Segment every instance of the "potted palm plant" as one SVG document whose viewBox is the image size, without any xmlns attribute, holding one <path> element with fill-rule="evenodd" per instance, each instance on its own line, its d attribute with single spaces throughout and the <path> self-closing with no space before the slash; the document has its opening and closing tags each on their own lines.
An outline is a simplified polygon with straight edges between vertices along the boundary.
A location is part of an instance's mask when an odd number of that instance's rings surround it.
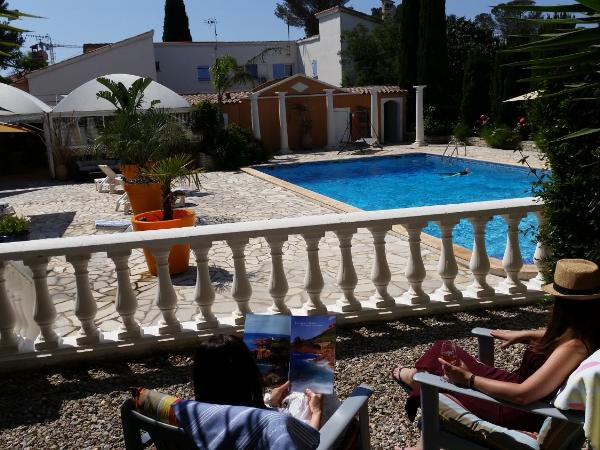
<svg viewBox="0 0 600 450">
<path fill-rule="evenodd" d="M 175 183 L 183 181 L 189 184 L 193 184 L 197 189 L 201 186 L 199 177 L 202 169 L 189 168 L 193 161 L 189 155 L 179 154 L 157 161 L 152 168 L 143 170 L 141 174 L 160 186 L 162 195 L 162 209 L 136 214 L 132 219 L 134 231 L 141 231 L 188 227 L 195 226 L 195 214 L 193 210 L 181 209 L 174 209 L 174 203 L 175 197 L 173 191 Z M 188 267 L 190 248 L 189 243 L 172 247 L 169 256 L 169 269 L 171 274 L 178 274 L 186 271 Z M 153 255 L 148 249 L 144 249 L 146 260 L 151 274 L 156 275 L 156 266 Z"/>
</svg>

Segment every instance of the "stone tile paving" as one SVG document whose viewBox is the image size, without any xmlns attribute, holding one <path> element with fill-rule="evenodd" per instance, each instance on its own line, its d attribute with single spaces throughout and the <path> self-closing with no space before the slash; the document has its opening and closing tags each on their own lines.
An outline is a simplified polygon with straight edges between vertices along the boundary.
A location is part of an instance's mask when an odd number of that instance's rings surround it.
<svg viewBox="0 0 600 450">
<path fill-rule="evenodd" d="M 19 214 L 28 215 L 32 220 L 32 239 L 119 232 L 95 230 L 95 219 L 129 219 L 121 212 L 114 211 L 118 194 L 96 193 L 93 183 L 69 184 L 54 182 L 0 182 L 0 200 L 9 202 Z M 204 175 L 202 189 L 187 196 L 187 207 L 195 209 L 200 224 L 210 224 L 336 213 L 336 210 L 244 173 L 236 172 L 212 172 Z M 51 262 L 48 282 L 58 313 L 57 325 L 60 335 L 70 335 L 78 329 L 78 322 L 73 312 L 76 290 L 72 266 L 62 258 L 54 258 Z M 94 254 L 90 262 L 89 269 L 93 293 L 98 305 L 97 321 L 101 329 L 108 331 L 118 328 L 119 318 L 114 306 L 116 287 L 114 267 L 104 254 Z M 272 302 L 267 290 L 270 271 L 269 247 L 263 239 L 252 239 L 246 249 L 246 263 L 253 289 L 251 305 L 255 311 L 264 311 Z M 211 277 L 216 289 L 215 314 L 230 314 L 235 307 L 229 293 L 233 276 L 233 266 L 229 247 L 224 242 L 215 242 L 209 254 Z M 161 314 L 154 305 L 156 279 L 148 273 L 142 252 L 135 249 L 130 260 L 131 278 L 140 303 L 136 317 L 143 324 L 155 323 Z M 303 289 L 306 261 L 305 244 L 300 236 L 291 236 L 284 247 L 284 263 L 290 288 L 287 302 L 290 307 L 299 307 L 306 299 Z M 371 235 L 367 230 L 359 230 L 353 240 L 353 257 L 359 281 L 356 292 L 358 298 L 365 301 L 373 292 L 370 276 L 372 261 Z M 325 286 L 322 298 L 326 304 L 333 304 L 341 295 L 336 283 L 339 260 L 338 240 L 333 233 L 327 233 L 320 246 L 320 256 Z M 392 274 L 390 293 L 396 297 L 407 288 L 404 274 L 408 252 L 407 241 L 402 237 L 389 234 L 387 240 L 388 258 Z M 193 299 L 196 272 L 191 266 L 187 273 L 173 278 L 179 300 L 177 316 L 182 320 L 191 320 L 198 311 Z M 515 163 L 520 158 L 515 152 L 468 147 L 468 157 L 491 161 Z M 298 162 L 355 157 L 361 154 L 327 152 L 316 152 L 276 157 L 277 162 Z M 423 246 L 423 257 L 427 271 L 425 290 L 431 291 L 440 285 L 437 269 L 438 251 Z M 385 147 L 379 154 L 398 154 L 419 151 L 411 146 Z M 461 268 L 456 283 L 462 285 L 470 281 L 467 272 Z M 425 151 L 441 154 L 446 146 L 430 146 Z"/>
</svg>

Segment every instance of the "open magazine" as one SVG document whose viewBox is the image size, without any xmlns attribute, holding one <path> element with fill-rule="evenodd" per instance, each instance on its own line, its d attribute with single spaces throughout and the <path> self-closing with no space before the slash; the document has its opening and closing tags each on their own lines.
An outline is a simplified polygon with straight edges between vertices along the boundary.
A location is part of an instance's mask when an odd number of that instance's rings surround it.
<svg viewBox="0 0 600 450">
<path fill-rule="evenodd" d="M 317 393 L 326 394 L 333 393 L 335 359 L 336 316 L 296 316 L 247 314 L 245 324 L 244 341 L 254 357 L 263 378 L 264 386 L 278 386 L 289 380 L 291 392 L 304 392 L 308 387 Z"/>
</svg>

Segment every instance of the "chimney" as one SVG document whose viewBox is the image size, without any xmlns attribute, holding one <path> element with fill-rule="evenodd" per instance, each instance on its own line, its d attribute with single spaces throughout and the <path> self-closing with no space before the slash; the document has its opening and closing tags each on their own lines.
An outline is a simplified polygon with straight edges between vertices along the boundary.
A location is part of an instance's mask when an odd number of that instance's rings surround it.
<svg viewBox="0 0 600 450">
<path fill-rule="evenodd" d="M 393 13 L 395 9 L 395 5 L 393 0 L 383 0 L 381 1 L 382 7 L 382 19 L 385 20 L 390 17 L 392 17 Z"/>
</svg>

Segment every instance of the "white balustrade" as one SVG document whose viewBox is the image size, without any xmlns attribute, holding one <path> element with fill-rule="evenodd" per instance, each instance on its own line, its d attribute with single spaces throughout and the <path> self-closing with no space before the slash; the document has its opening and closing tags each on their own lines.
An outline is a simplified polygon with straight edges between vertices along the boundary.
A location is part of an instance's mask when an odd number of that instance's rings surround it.
<svg viewBox="0 0 600 450">
<path fill-rule="evenodd" d="M 395 305 L 395 300 L 388 291 L 388 286 L 391 280 L 391 272 L 387 261 L 386 252 L 386 245 L 385 238 L 387 233 L 391 230 L 391 226 L 382 226 L 378 227 L 368 228 L 373 237 L 374 253 L 373 263 L 371 273 L 371 279 L 377 291 L 369 299 L 376 308 L 388 308 Z"/>
<path fill-rule="evenodd" d="M 231 294 L 237 305 L 236 309 L 232 314 L 235 325 L 244 325 L 246 313 L 247 314 L 252 312 L 249 303 L 252 293 L 252 288 L 246 271 L 244 250 L 250 239 L 227 240 L 227 242 L 231 249 L 234 265 L 234 275 Z"/>
<path fill-rule="evenodd" d="M 122 324 L 117 334 L 118 338 L 122 340 L 138 338 L 141 334 L 141 329 L 139 323 L 135 320 L 135 316 L 138 306 L 137 298 L 130 281 L 129 259 L 131 254 L 130 250 L 115 251 L 108 252 L 107 256 L 114 261 L 117 280 L 116 303 L 116 310 L 121 318 Z"/>
<path fill-rule="evenodd" d="M 308 298 L 301 309 L 307 316 L 326 314 L 328 310 L 321 300 L 320 295 L 324 287 L 324 282 L 319 261 L 319 243 L 324 234 L 322 231 L 316 233 L 308 233 L 302 235 L 306 243 L 307 259 L 307 264 L 306 273 L 304 281 L 304 285 Z"/>
<path fill-rule="evenodd" d="M 19 339 L 15 331 L 16 319 L 16 315 L 8 295 L 5 285 L 5 270 L 6 264 L 4 261 L 0 261 L 0 354 L 5 353 L 12 353 L 18 350 Z"/>
<path fill-rule="evenodd" d="M 212 307 L 215 299 L 215 292 L 210 277 L 208 262 L 208 252 L 212 246 L 211 242 L 192 243 L 192 250 L 196 258 L 197 270 L 197 275 L 194 299 L 200 310 L 200 314 L 195 317 L 196 330 L 204 330 L 218 327 L 218 320 L 212 311 Z"/>
<path fill-rule="evenodd" d="M 422 304 L 430 301 L 430 296 L 423 291 L 422 284 L 426 277 L 426 272 L 421 253 L 421 232 L 427 223 L 423 222 L 421 223 L 411 223 L 406 226 L 408 233 L 409 253 L 409 257 L 405 275 L 409 284 L 409 289 L 401 296 L 401 301 L 410 304 Z"/>
<path fill-rule="evenodd" d="M 76 255 L 68 255 L 66 259 L 73 267 L 75 272 L 77 295 L 76 294 L 75 316 L 79 319 L 81 326 L 76 342 L 81 345 L 93 344 L 100 341 L 100 333 L 94 321 L 97 311 L 97 306 L 91 288 L 88 273 L 88 266 L 91 254 L 78 254 Z"/>
<path fill-rule="evenodd" d="M 158 324 L 158 331 L 160 335 L 177 333 L 181 331 L 182 327 L 176 316 L 177 306 L 177 295 L 173 286 L 169 269 L 169 261 L 170 247 L 151 247 L 151 251 L 154 257 L 157 269 L 158 283 L 158 288 L 156 292 L 156 304 L 160 310 L 163 317 Z"/>
<path fill-rule="evenodd" d="M 474 237 L 473 246 L 469 267 L 473 275 L 474 281 L 466 290 L 466 295 L 479 299 L 491 297 L 495 296 L 495 290 L 487 283 L 487 276 L 490 270 L 490 262 L 486 251 L 485 234 L 485 229 L 490 218 L 482 216 L 469 218 L 472 225 Z"/>
<path fill-rule="evenodd" d="M 55 331 L 54 326 L 57 316 L 56 309 L 52 301 L 48 287 L 47 280 L 47 272 L 49 261 L 49 257 L 40 256 L 23 259 L 23 262 L 32 270 L 35 292 L 34 320 L 40 328 L 40 334 L 35 342 L 35 350 L 52 350 L 58 348 L 61 343 L 61 339 Z"/>
<path fill-rule="evenodd" d="M 458 267 L 454 253 L 452 238 L 452 232 L 454 227 L 458 222 L 458 220 L 445 220 L 437 222 L 441 231 L 441 250 L 438 267 L 438 272 L 442 280 L 442 286 L 435 291 L 431 297 L 432 299 L 440 301 L 452 301 L 462 299 L 463 295 L 461 291 L 455 286 L 455 280 L 458 273 Z"/>
<path fill-rule="evenodd" d="M 337 305 L 341 311 L 346 312 L 358 311 L 362 309 L 361 304 L 356 298 L 354 291 L 358 282 L 358 278 L 354 267 L 351 248 L 352 248 L 352 237 L 357 231 L 356 227 L 351 229 L 341 229 L 334 231 L 338 238 L 341 258 L 337 279 L 337 284 L 344 295 L 337 301 Z"/>
<path fill-rule="evenodd" d="M 503 215 L 508 227 L 507 234 L 507 241 L 503 258 L 502 265 L 506 274 L 506 278 L 498 287 L 498 291 L 507 294 L 517 294 L 527 292 L 527 286 L 519 280 L 519 274 L 523 264 L 519 242 L 519 223 L 525 214 L 514 214 Z"/>
<path fill-rule="evenodd" d="M 540 290 L 541 288 L 546 282 L 544 278 L 543 272 L 545 260 L 550 256 L 550 252 L 546 248 L 541 240 L 538 239 L 533 259 L 538 271 L 536 277 L 532 278 L 527 285 L 529 289 L 536 290 Z M 545 222 L 543 215 L 539 212 L 535 212 L 534 214 L 536 217 L 538 224 L 538 235 L 540 229 L 544 226 Z"/>
<path fill-rule="evenodd" d="M 270 247 L 271 265 L 271 270 L 269 282 L 269 293 L 273 300 L 273 305 L 267 310 L 273 314 L 282 314 L 289 315 L 292 313 L 285 303 L 285 298 L 289 288 L 283 264 L 283 245 L 288 239 L 287 235 L 275 235 L 271 236 L 267 236 L 266 240 Z"/>
<path fill-rule="evenodd" d="M 534 199 L 512 199 L 498 201 L 382 211 L 361 212 L 165 230 L 67 238 L 0 245 L 0 371 L 27 361 L 33 365 L 58 359 L 96 358 L 116 352 L 142 353 L 154 345 L 179 347 L 182 342 L 194 343 L 198 336 L 208 336 L 226 328 L 239 330 L 251 309 L 252 288 L 246 269 L 245 249 L 252 238 L 265 238 L 270 248 L 270 266 L 270 275 L 267 288 L 272 302 L 266 314 L 320 315 L 336 312 L 341 323 L 365 320 L 388 320 L 408 314 L 425 314 L 468 307 L 486 308 L 491 306 L 532 302 L 542 298 L 540 275 L 529 282 L 530 292 L 519 278 L 523 264 L 519 248 L 518 223 L 529 211 L 538 214 L 543 206 Z M 63 256 L 73 265 L 76 283 L 75 315 L 81 324 L 79 334 L 60 338 L 56 329 L 57 312 L 48 287 L 48 269 L 50 258 Z M 97 306 L 87 272 L 92 255 L 106 253 L 113 262 L 116 270 L 116 309 L 121 321 L 121 329 L 99 333 L 96 323 Z M 193 299 L 200 312 L 190 321 L 180 322 L 177 317 L 178 297 L 172 282 L 168 264 L 170 247 L 189 243 L 196 259 L 197 275 Z M 156 305 L 162 316 L 157 326 L 146 323 L 143 328 L 134 320 L 137 314 L 151 315 L 152 311 L 139 311 L 137 295 L 130 274 L 131 250 L 149 248 L 157 266 Z M 231 319 L 217 316 L 214 311 L 215 293 L 210 276 L 208 254 L 214 242 L 224 242 L 231 248 L 234 274 L 230 294 L 236 306 Z M 285 244 L 291 235 L 302 237 L 306 244 L 307 265 L 303 284 L 307 298 L 300 309 L 291 309 L 285 304 L 289 286 L 283 262 Z M 17 324 L 15 305 L 20 296 L 5 279 L 4 270 L 7 262 L 22 260 L 31 269 L 33 282 L 30 307 L 18 313 L 28 315 L 21 321 L 38 324 L 40 331 L 34 343 L 31 339 L 38 329 L 23 332 Z M 507 276 L 495 289 L 490 286 L 490 260 L 486 252 L 485 229 L 490 217 L 502 215 L 508 223 L 507 245 L 502 263 Z M 433 302 L 423 288 L 427 274 L 421 251 L 421 231 L 428 222 L 439 222 L 441 233 L 438 272 L 443 284 L 431 294 Z M 338 298 L 335 305 L 326 306 L 321 298 L 325 283 L 320 265 L 319 246 L 326 232 L 334 232 L 339 242 L 339 255 L 337 277 Z M 352 249 L 353 239 L 359 228 L 367 228 L 372 236 L 373 258 L 370 277 L 375 289 L 369 299 L 356 297 L 355 289 L 360 281 Z M 455 258 L 452 237 L 453 228 L 462 218 L 472 222 L 474 237 L 469 266 L 474 281 L 469 287 L 456 286 L 459 262 Z M 405 275 L 393 274 L 394 283 L 408 282 L 408 290 L 396 301 L 388 291 L 392 278 L 387 252 L 407 244 L 408 248 Z M 386 251 L 386 237 L 394 225 L 403 225 L 408 232 L 408 243 L 398 236 Z M 540 243 L 535 254 L 535 262 L 539 268 L 546 252 Z M 59 278 L 59 287 L 66 285 L 60 278 L 72 276 L 63 271 L 56 271 L 51 279 Z M 480 302 L 461 302 L 462 295 L 488 301 Z M 35 356 L 41 351 L 48 351 L 41 360 Z M 22 357 L 21 353 L 30 353 L 32 358 Z M 402 255 L 394 255 L 395 264 Z M 94 350 L 81 353 L 82 348 Z"/>
</svg>

